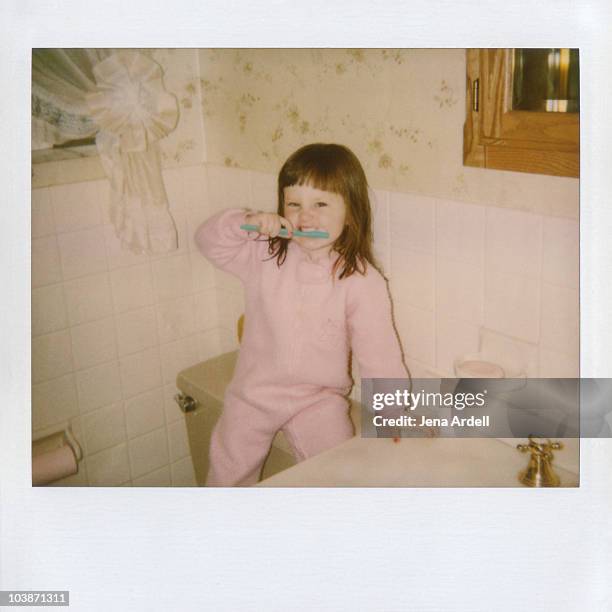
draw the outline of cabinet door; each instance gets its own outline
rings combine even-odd
[[[514,49],[467,49],[467,62],[466,121],[464,127],[464,165],[515,171],[574,177],[579,177],[579,112],[547,112],[543,110],[513,110],[513,90],[517,55]],[[547,100],[547,104],[551,109],[568,107],[567,101]],[[550,54],[553,59],[559,54],[567,65],[568,50],[554,50],[564,53]],[[562,63],[562,82],[567,87],[567,66]],[[572,55],[577,59],[577,52]]]

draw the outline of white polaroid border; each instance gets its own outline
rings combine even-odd
[[[524,606],[566,609],[602,609],[610,599],[610,541],[602,537],[610,529],[612,441],[582,441],[581,488],[568,490],[484,489],[251,489],[31,488],[29,479],[30,447],[30,180],[29,101],[31,48],[48,46],[103,47],[125,46],[262,47],[580,47],[581,71],[581,339],[583,376],[612,377],[612,151],[611,12],[607,0],[567,2],[388,1],[375,4],[366,0],[289,2],[116,0],[108,2],[14,0],[0,8],[0,58],[2,163],[2,402],[0,414],[0,589],[70,589],[72,607],[78,610],[204,609],[221,610],[263,609],[334,610],[393,609],[513,610]]]

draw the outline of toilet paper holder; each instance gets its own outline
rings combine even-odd
[[[50,434],[42,438],[32,441],[32,457],[37,456],[60,448],[63,446],[69,446],[74,454],[77,463],[81,461],[83,457],[82,449],[75,436],[70,426],[62,430]]]
[[[75,474],[79,472],[79,463],[83,457],[82,450],[69,425],[65,430],[56,432],[32,442],[32,486],[43,486]]]

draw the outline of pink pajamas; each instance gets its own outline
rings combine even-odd
[[[350,350],[363,378],[403,378],[407,377],[398,340],[392,323],[390,302],[384,278],[370,265],[365,276],[357,273],[341,280],[331,277],[333,260],[314,263],[296,243],[290,243],[284,263],[279,267],[276,259],[270,259],[267,240],[255,240],[257,234],[245,232],[238,227],[245,222],[245,210],[230,209],[214,216],[198,228],[194,239],[200,251],[218,267],[239,277],[244,284],[246,309],[244,333],[234,376],[226,392],[223,413],[212,435],[210,451],[210,470],[206,485],[220,486],[245,485],[256,483],[273,438],[278,430],[283,429],[298,461],[303,460],[349,439],[353,434],[346,397],[352,385],[348,365]]]

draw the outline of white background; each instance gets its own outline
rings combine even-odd
[[[484,489],[262,489],[242,490],[106,488],[30,488],[30,202],[29,90],[31,48],[48,46],[347,47],[580,47],[581,66],[581,326],[582,376],[612,377],[612,180],[612,83],[610,68],[612,11],[605,0],[486,3],[466,0],[384,2],[311,0],[299,2],[193,1],[7,1],[0,10],[0,116],[2,224],[0,466],[0,589],[40,589],[71,590],[71,608],[78,610],[518,610],[612,610],[610,579],[612,568],[612,440],[582,441],[581,486],[578,490]]]

